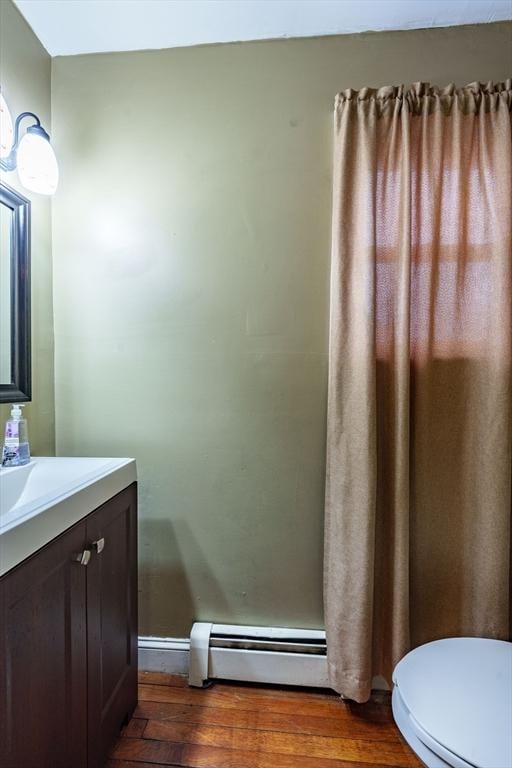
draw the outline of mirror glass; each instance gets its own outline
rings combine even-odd
[[[11,230],[13,211],[6,205],[0,203],[0,384],[10,384],[12,380],[11,339],[12,330],[11,325],[12,306],[11,297]]]
[[[0,182],[0,403],[29,401],[31,396],[30,297],[30,201],[8,185]]]

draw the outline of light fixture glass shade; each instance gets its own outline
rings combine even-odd
[[[50,142],[34,128],[29,128],[21,140],[17,152],[17,167],[20,180],[23,186],[29,190],[41,194],[50,195],[54,194],[57,188],[59,175],[57,160]]]
[[[12,118],[6,102],[1,92],[0,93],[0,158],[6,158],[10,153],[12,148],[14,135]]]

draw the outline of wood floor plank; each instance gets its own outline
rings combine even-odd
[[[328,759],[258,752],[243,750],[229,749],[190,744],[175,744],[144,739],[120,739],[113,752],[111,758],[122,762],[114,768],[126,768],[122,761],[133,762],[133,768],[139,768],[140,763],[155,763],[160,766],[178,765],[183,768],[389,768],[389,763],[379,763],[375,761],[351,761],[343,759]],[[419,766],[419,763],[409,762],[408,766]]]
[[[133,716],[130,721],[123,729],[121,734],[123,737],[138,738],[142,738],[147,724],[147,719],[141,718]]]
[[[244,710],[262,710],[284,714],[311,715],[314,710],[315,716],[336,717],[344,706],[342,701],[338,698],[331,698],[319,699],[313,706],[311,701],[295,697],[254,696],[251,689],[239,691],[232,691],[223,686],[206,689],[182,689],[156,685],[139,685],[139,701],[148,701],[165,702]]]
[[[149,740],[157,740],[182,744],[192,744],[263,753],[294,755],[298,757],[310,757],[330,759],[342,759],[352,762],[367,761],[400,768],[408,768],[410,764],[409,757],[400,742],[375,742],[359,740],[283,733],[268,731],[263,732],[218,726],[214,727],[179,722],[150,720],[145,730],[145,738]]]
[[[252,697],[298,699],[302,701],[311,701],[315,702],[319,700],[340,701],[340,695],[330,689],[325,689],[302,688],[289,686],[284,688],[273,685],[265,685],[227,681],[215,681],[209,690],[223,689],[226,693],[243,694],[249,692]],[[375,691],[369,702],[359,705],[354,702],[349,703],[355,707],[367,712],[371,711],[380,715],[388,713],[387,707],[381,705],[386,704],[390,705],[391,693],[387,691]]]
[[[162,672],[139,671],[138,678],[140,684],[146,684],[167,685],[173,687],[188,688],[188,677],[180,675],[171,674]]]
[[[359,704],[355,702],[346,700],[343,703],[346,710],[353,717],[371,722],[388,722],[394,724],[391,707],[391,694],[378,694],[367,702],[363,704]]]
[[[172,721],[214,726],[225,726],[263,731],[274,731],[322,736],[397,742],[398,738],[395,725],[388,721],[383,722],[367,721],[351,714],[349,709],[341,705],[335,717],[317,717],[313,706],[311,715],[303,715],[269,712],[265,710],[245,710],[175,704],[167,702],[140,701],[133,717],[149,720]]]
[[[253,696],[265,698],[271,696],[278,698],[298,698],[302,700],[317,700],[322,699],[335,700],[340,698],[333,690],[327,689],[302,688],[291,686],[284,688],[273,685],[265,685],[227,681],[214,681],[211,687],[221,687],[234,693],[241,693],[250,691]]]
[[[116,744],[110,755],[110,759],[124,760],[136,762],[150,762],[160,765],[182,765],[181,759],[183,751],[183,745],[174,743],[157,742],[146,739],[129,739],[121,737]]]
[[[162,764],[152,762],[130,761],[111,759],[107,761],[105,768],[161,768]],[[174,764],[168,763],[164,768],[182,768],[178,764]]]
[[[338,694],[331,690],[325,689],[303,689],[290,687],[285,689],[274,686],[257,686],[250,684],[238,684],[223,681],[222,683],[214,683],[212,690],[223,689],[226,693],[243,694],[249,690],[251,697],[269,698],[298,699],[302,701],[310,701],[314,704],[320,700],[341,703],[351,714],[363,719],[378,722],[385,721],[394,722],[391,713],[391,693],[386,691],[375,691],[370,700],[362,705],[352,701],[342,700]]]

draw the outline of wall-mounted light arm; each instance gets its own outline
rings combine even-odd
[[[16,119],[14,127],[14,139],[10,154],[6,157],[0,160],[0,168],[6,171],[11,171],[16,169],[17,163],[17,153],[20,137],[20,123],[24,118],[31,117],[35,121],[34,125],[28,127],[27,133],[36,133],[48,141],[50,137],[46,131],[42,128],[40,120],[36,114],[28,111],[20,113]]]

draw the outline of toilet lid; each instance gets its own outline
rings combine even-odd
[[[512,768],[512,643],[478,638],[453,638],[433,642],[415,649],[400,661],[393,674],[393,681],[413,719],[428,736],[446,750],[478,768]]]

